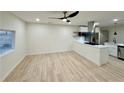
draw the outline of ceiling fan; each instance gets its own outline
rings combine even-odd
[[[55,17],[48,17],[51,19],[57,19],[61,20],[65,22],[71,23],[71,21],[67,18],[71,18],[76,16],[77,14],[78,16],[79,11],[76,11],[67,16],[67,11],[65,11],[63,12],[64,16],[64,17],[57,18]]]

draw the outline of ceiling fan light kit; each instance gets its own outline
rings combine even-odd
[[[65,21],[69,24],[71,24],[71,21],[69,20]]]
[[[71,20],[70,22],[67,23],[70,24],[71,24]]]

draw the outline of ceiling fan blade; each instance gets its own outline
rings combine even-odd
[[[47,18],[54,19],[60,19],[60,20],[64,19],[64,17],[60,18],[50,17]]]
[[[73,13],[68,16],[67,17],[67,18],[71,18],[76,16],[79,12],[80,11],[77,11]]]

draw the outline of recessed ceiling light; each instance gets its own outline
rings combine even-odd
[[[117,22],[119,20],[117,19],[113,19],[114,22]]]
[[[39,22],[41,20],[38,18],[36,18],[36,21]]]
[[[65,17],[62,21],[66,22],[67,20]]]

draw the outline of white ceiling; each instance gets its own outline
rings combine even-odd
[[[117,23],[123,24],[124,22],[124,12],[122,11],[80,11],[80,13],[76,16],[72,18],[70,18],[70,19],[72,23],[70,24],[75,25],[87,25],[88,21],[96,21],[100,23],[100,26],[105,26],[112,25],[114,24],[112,20],[115,18],[117,18],[121,20]],[[63,15],[62,11],[13,11],[12,13],[24,20],[24,21],[29,22],[38,23],[34,20],[37,18],[40,18],[40,22],[39,23],[57,24],[65,24],[69,25],[68,24],[63,22],[63,21],[56,19],[50,19],[47,17],[63,17]],[[69,10],[68,15],[73,12],[74,11],[70,11]]]

